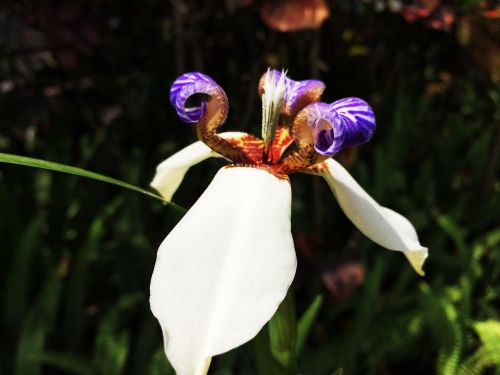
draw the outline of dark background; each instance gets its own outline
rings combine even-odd
[[[499,23],[497,3],[473,0],[404,2],[384,1],[327,1],[330,16],[320,28],[283,33],[272,29],[262,21],[259,10],[266,2],[278,8],[280,1],[45,1],[13,1],[0,7],[0,152],[20,154],[82,167],[146,187],[160,161],[195,140],[194,128],[180,122],[168,100],[169,86],[178,75],[192,70],[208,74],[224,88],[231,104],[225,129],[260,133],[260,101],[256,92],[257,81],[267,67],[286,68],[291,79],[318,78],[327,84],[323,100],[329,102],[349,95],[364,98],[373,106],[377,119],[377,132],[369,144],[340,153],[337,158],[375,199],[407,216],[417,228],[421,242],[430,249],[425,278],[416,276],[402,255],[386,251],[364,237],[344,216],[323,180],[303,175],[292,176],[294,198],[292,228],[299,260],[298,272],[293,286],[299,317],[318,294],[325,300],[298,361],[302,373],[324,375],[343,367],[345,374],[493,374],[500,365],[500,328],[498,304],[500,294],[499,161],[500,148]],[[177,212],[145,196],[78,177],[1,164],[0,173],[0,374],[169,374],[163,351],[160,329],[148,308],[149,281],[158,245],[179,218]],[[222,163],[214,159],[192,169],[173,200],[186,208],[193,204]],[[251,343],[213,360],[212,374],[249,374],[256,373]],[[413,20],[408,15],[412,5],[429,11]]]

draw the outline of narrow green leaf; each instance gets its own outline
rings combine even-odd
[[[94,358],[94,363],[100,374],[113,375],[118,375],[123,373],[130,351],[130,332],[125,329],[121,329],[122,321],[122,317],[124,317],[125,313],[144,300],[144,295],[141,293],[127,294],[119,300],[113,309],[106,314],[100,321],[95,343]]]
[[[319,312],[321,306],[323,302],[323,295],[317,295],[311,304],[301,317],[298,323],[297,332],[296,353],[299,354],[303,347],[305,341]]]
[[[281,367],[273,357],[270,350],[269,335],[268,327],[266,325],[259,333],[250,343],[252,350],[253,357],[256,365],[257,374],[262,375],[287,375],[286,371]]]
[[[30,359],[33,361],[49,365],[65,371],[63,372],[68,373],[83,375],[91,375],[95,374],[95,369],[90,361],[71,353],[45,352],[41,352],[30,355]]]
[[[164,351],[163,346],[162,348],[157,349],[152,356],[148,369],[147,374],[150,375],[176,375],[173,369],[167,360]]]
[[[41,367],[39,363],[31,359],[33,355],[42,352],[45,346],[45,340],[51,329],[57,313],[62,282],[60,275],[56,272],[45,284],[37,299],[31,308],[24,322],[19,342],[17,356],[16,375],[36,375],[41,373]]]
[[[40,247],[39,238],[41,227],[41,222],[40,217],[36,216],[29,224],[28,222],[16,247],[12,253],[12,259],[9,266],[9,272],[6,280],[4,317],[7,322],[6,327],[11,337],[14,337],[14,333],[18,331],[21,320],[25,313],[26,306],[28,302],[29,290],[33,264],[36,251]]]
[[[459,290],[448,290],[446,294],[437,294],[426,284],[422,283],[421,288],[423,292],[424,304],[426,311],[427,309],[425,322],[426,322],[437,345],[436,374],[441,375],[453,375],[457,373],[459,363],[463,350],[464,343],[463,330],[460,324],[458,311],[449,297]]]
[[[152,353],[154,353],[158,346],[158,343],[161,342],[161,334],[158,329],[158,322],[149,313],[145,313],[145,316],[141,317],[141,325],[138,334],[134,336],[133,341],[134,339],[133,351],[131,354],[131,374],[139,374],[144,373],[144,369],[148,368],[151,361]],[[163,346],[161,351],[164,357]]]
[[[100,374],[113,375],[117,375],[122,374],[128,356],[130,345],[130,336],[128,331],[118,331],[115,326],[115,322],[116,318],[114,314],[110,314],[102,319],[97,334],[95,352],[95,364],[98,369]]]
[[[435,218],[438,224],[447,234],[453,241],[458,250],[462,257],[464,262],[467,262],[470,255],[466,244],[465,237],[467,233],[465,229],[461,227],[453,217],[449,215],[440,214]]]
[[[172,202],[165,202],[162,197],[149,191],[123,181],[90,171],[80,168],[54,162],[38,159],[12,154],[0,153],[0,162],[31,167],[45,169],[88,178],[114,185],[140,193],[160,200],[166,203],[181,213],[185,213],[186,209]]]
[[[287,374],[297,374],[297,364],[296,348],[297,336],[297,324],[295,312],[295,303],[293,297],[293,293],[289,290],[288,294],[278,308],[275,314],[268,324],[269,330],[269,339],[271,352],[275,360],[285,369]]]
[[[108,221],[114,215],[116,211],[123,203],[123,196],[118,196],[104,207],[104,209],[93,219],[88,232],[85,243],[79,248],[75,255],[71,265],[69,277],[66,283],[67,302],[65,306],[65,314],[62,331],[65,338],[66,350],[76,350],[81,343],[82,334],[84,330],[84,318],[83,313],[89,274],[88,269],[91,263],[97,255],[101,242],[102,236],[106,233],[105,230],[109,228]]]

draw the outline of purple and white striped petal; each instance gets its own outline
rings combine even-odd
[[[321,81],[317,80],[313,80],[295,81],[285,76],[285,86],[286,88],[283,106],[281,112],[286,115],[293,116],[296,114],[307,105],[319,100],[325,88],[325,84]],[[268,73],[274,74],[274,77],[277,83],[281,76],[282,72],[272,69]],[[259,85],[259,91],[262,95],[263,78],[264,80],[267,74],[264,74]]]
[[[186,102],[188,98],[196,94],[206,94],[210,96],[221,96],[227,106],[227,98],[221,87],[211,78],[204,74],[196,72],[191,72],[179,76],[172,85],[170,91],[170,100],[181,120],[187,123],[196,123],[201,119],[205,112],[206,106],[206,102],[201,102],[200,106],[192,107],[186,107]]]
[[[315,141],[315,148],[317,152],[323,155],[332,156],[344,148],[365,143],[369,141],[373,135],[375,130],[375,117],[372,109],[364,100],[352,97],[339,100],[331,104],[321,103],[313,103],[306,107],[308,125],[312,128]]]

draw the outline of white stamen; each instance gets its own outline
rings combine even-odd
[[[285,81],[286,75],[286,71],[282,71],[280,78],[276,80],[275,72],[271,72],[269,68],[265,76],[264,88],[264,93],[262,96],[262,108],[263,112],[262,125],[262,137],[264,141],[266,151],[268,150],[274,137],[286,91],[286,86]]]

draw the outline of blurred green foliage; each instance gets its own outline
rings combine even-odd
[[[300,267],[293,287],[295,298],[287,298],[274,319],[251,343],[214,359],[211,372],[216,375],[274,373],[330,374],[341,367],[344,374],[500,374],[500,233],[499,218],[500,90],[491,54],[499,46],[490,42],[499,25],[479,15],[479,1],[455,2],[456,21],[449,31],[429,29],[425,22],[406,23],[400,15],[386,11],[379,13],[363,2],[329,1],[331,16],[319,30],[282,34],[268,29],[259,18],[258,3],[244,7],[236,1],[147,1],[143,3],[24,1],[0,8],[0,152],[20,154],[90,169],[141,186],[147,186],[159,161],[194,140],[194,129],[180,123],[168,103],[168,86],[180,72],[199,70],[211,75],[227,92],[231,108],[226,129],[259,133],[260,108],[256,90],[257,80],[268,65],[287,68],[294,79],[319,78],[326,82],[325,102],[348,96],[364,97],[374,106],[379,129],[369,145],[337,155],[364,188],[383,204],[405,214],[416,226],[422,243],[430,248],[425,278],[418,278],[400,255],[382,250],[365,238],[345,218],[322,180],[308,176],[292,176],[294,194],[293,227]],[[149,282],[158,245],[180,217],[177,211],[145,196],[78,177],[2,164],[0,168],[0,374],[174,374],[164,357],[160,328],[148,308]],[[188,208],[203,191],[221,162],[214,160],[193,168],[174,200]],[[298,322],[298,329],[290,331],[283,321]]]

